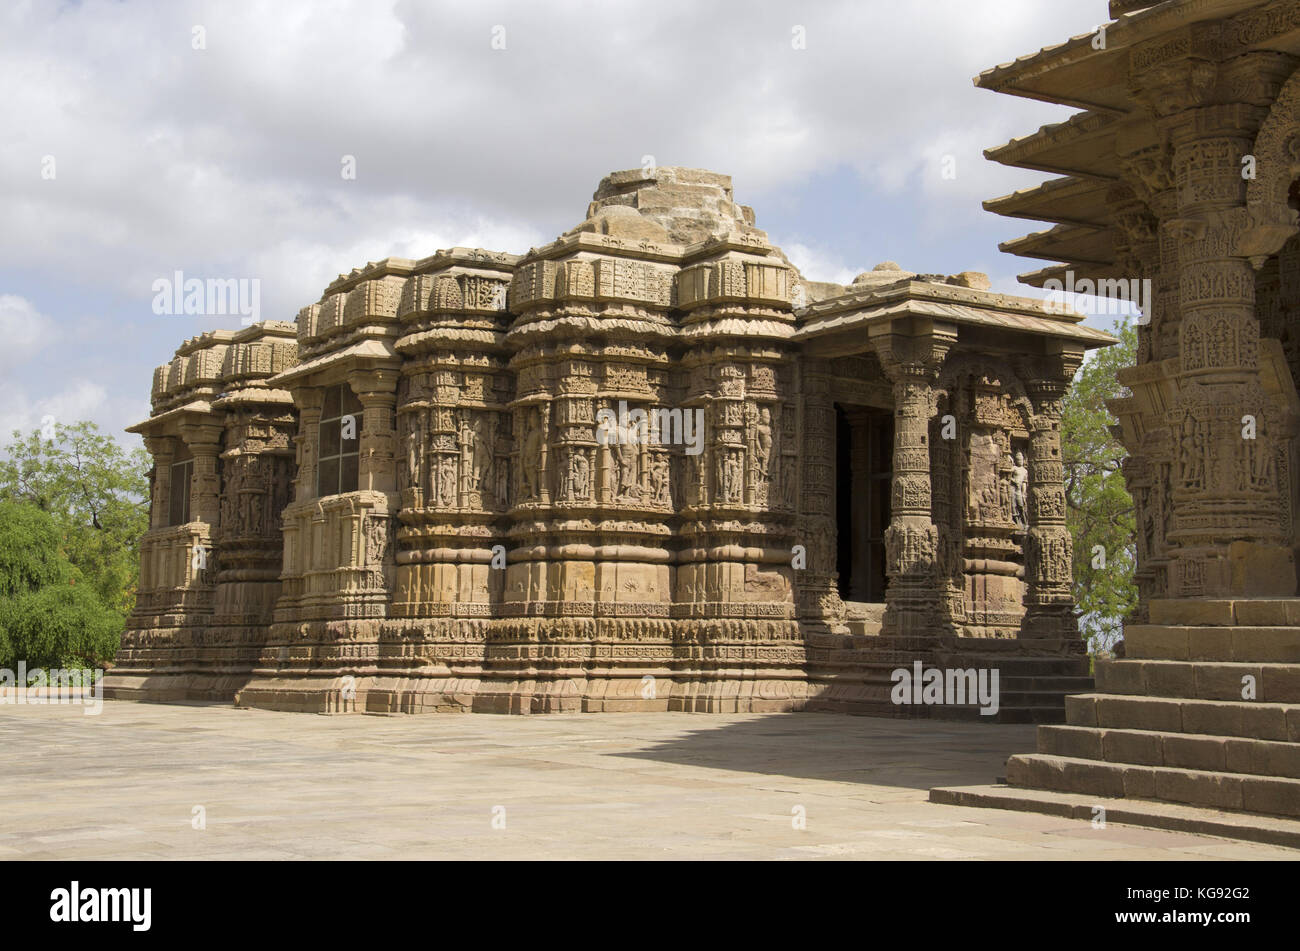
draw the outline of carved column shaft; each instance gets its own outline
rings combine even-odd
[[[322,409],[321,404],[321,391],[313,386],[293,389],[294,403],[299,412],[299,430],[293,441],[297,447],[297,475],[294,495],[295,501],[303,501],[317,497],[317,459],[319,455],[319,427]]]
[[[1192,114],[1175,132],[1175,163],[1180,217],[1169,226],[1180,236],[1180,302],[1178,398],[1169,415],[1176,456],[1174,502],[1172,594],[1185,597],[1254,594],[1295,595],[1294,563],[1286,541],[1269,418],[1273,414],[1260,385],[1260,326],[1255,314],[1255,275],[1249,261],[1235,254],[1245,222],[1242,158],[1253,146],[1248,114],[1235,107],[1207,107]]]
[[[154,472],[151,487],[150,510],[150,529],[165,528],[169,520],[169,506],[171,486],[171,471],[175,450],[173,440],[165,437],[145,437],[144,442],[154,461]]]
[[[394,413],[398,374],[396,370],[372,370],[350,376],[350,383],[363,407],[363,419],[360,426],[358,490],[396,492],[396,481]]]
[[[215,422],[210,424],[183,424],[182,429],[186,443],[193,456],[193,475],[190,490],[190,521],[204,522],[211,526],[219,525],[220,518],[220,495],[221,491],[219,463],[222,427]]]
[[[797,573],[800,615],[803,622],[821,628],[842,625],[844,610],[837,588],[836,561],[837,544],[847,544],[847,539],[837,539],[835,509],[836,461],[835,442],[836,417],[824,364],[810,360],[804,368],[800,442],[801,454],[800,529],[795,541],[805,548],[806,567]]]
[[[1026,611],[1022,628],[1022,638],[1055,638],[1071,651],[1081,652],[1084,647],[1079,635],[1072,594],[1073,562],[1073,540],[1066,523],[1066,505],[1060,439],[1061,402],[1079,361],[1065,359],[1051,378],[1034,380],[1027,385],[1034,409],[1030,444],[1028,518],[1029,525],[1026,537]]]
[[[939,532],[932,519],[929,428],[937,403],[936,385],[943,362],[956,340],[955,328],[933,328],[918,337],[897,333],[883,333],[874,342],[886,375],[894,384],[895,412],[891,522],[885,536],[888,585],[882,629],[883,634],[933,634],[938,630],[941,596],[935,570]]]

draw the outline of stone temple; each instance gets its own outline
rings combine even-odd
[[[581,224],[525,256],[453,247],[418,261],[388,258],[339,277],[292,322],[266,322],[191,338],[154,374],[151,417],[136,426],[153,458],[151,528],[143,540],[138,602],[106,686],[109,697],[151,700],[212,699],[271,709],[332,712],[774,711],[816,709],[896,715],[979,715],[973,702],[942,707],[891,702],[891,670],[993,668],[1000,673],[1000,720],[1060,722],[1065,694],[1092,688],[1071,598],[1072,542],[1066,528],[1060,437],[1061,398],[1087,350],[1112,340],[1038,301],[990,292],[982,274],[921,275],[884,263],[845,286],[808,281],[767,239],[724,175],[679,167],[615,172],[600,182]]]
[[[1021,279],[1037,286],[1069,275],[1126,286],[1135,277],[1153,282],[1148,325],[1139,328],[1139,363],[1120,377],[1131,393],[1111,405],[1129,456],[1124,473],[1136,505],[1141,606],[1126,626],[1126,657],[1096,664],[1097,690],[1067,700],[1067,724],[1039,727],[1038,750],[1009,760],[1005,787],[935,791],[936,799],[1087,816],[1100,802],[1136,821],[1300,844],[1300,824],[1223,819],[1222,810],[1300,819],[1300,601],[1297,584],[1300,453],[1300,332],[1300,0],[1181,0],[1159,3],[1111,0],[1112,25],[981,74],[976,84],[991,90],[1070,105],[1082,112],[987,153],[993,160],[1058,175],[1043,185],[988,203],[997,213],[1049,222],[1052,227],[1003,248],[1054,263]]]

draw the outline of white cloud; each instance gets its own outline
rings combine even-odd
[[[456,243],[518,252],[550,240],[582,219],[590,193],[605,173],[642,164],[702,166],[733,175],[737,201],[753,205],[763,228],[765,201],[804,187],[808,202],[785,250],[812,277],[842,282],[876,262],[850,260],[816,235],[831,223],[846,231],[835,195],[816,191],[832,170],[893,203],[892,215],[867,215],[859,226],[887,256],[895,227],[939,235],[953,227],[954,209],[978,216],[978,202],[1042,178],[983,161],[981,150],[1068,114],[1063,109],[975,90],[970,78],[983,69],[1092,27],[1105,17],[1106,0],[932,0],[911,4],[888,0],[607,3],[559,0],[474,4],[401,0],[242,0],[202,5],[90,0],[75,4],[0,5],[0,190],[0,277],[64,328],[59,372],[80,372],[108,395],[107,405],[90,408],[105,426],[135,421],[150,364],[163,362],[182,338],[216,325],[151,315],[152,281],[181,269],[187,276],[260,278],[262,315],[289,320],[339,273],[387,255],[420,257]],[[49,322],[23,323],[23,312],[3,319],[8,361],[47,356]],[[4,418],[38,419],[54,397],[39,395],[43,380],[26,378],[30,399],[8,391]],[[72,284],[85,303],[57,304],[39,292]],[[936,163],[949,153],[957,159],[957,179],[943,179]],[[68,413],[88,391],[71,384],[63,393]],[[194,18],[206,29],[206,49],[192,49]],[[506,50],[492,49],[492,27],[506,26]],[[356,158],[356,180],[339,175],[344,155]],[[790,44],[795,25],[804,27],[807,49]],[[45,155],[55,159],[55,178],[41,177]]]
[[[148,417],[148,402],[136,399],[114,399],[103,385],[92,380],[74,378],[59,382],[58,387],[46,390],[24,385],[11,380],[0,382],[0,444],[8,443],[15,429],[25,434],[44,425],[48,421],[58,424],[71,424],[81,420],[94,419],[110,434],[124,441],[135,438],[120,434],[121,428]]]
[[[822,247],[811,247],[805,244],[797,242],[781,246],[788,259],[798,268],[806,279],[841,284],[849,284],[864,269],[847,266],[837,253]]]
[[[10,210],[0,252],[13,265],[66,267],[70,249],[80,273],[146,298],[150,279],[180,267],[242,276],[261,258],[304,272],[327,263],[337,271],[362,262],[341,259],[360,245],[390,254],[396,236],[422,232],[450,243],[527,233],[546,240],[578,221],[598,177],[654,154],[657,164],[699,165],[734,174],[738,198],[838,166],[852,167],[870,184],[937,208],[996,195],[1001,172],[982,159],[979,150],[1063,112],[971,89],[970,77],[984,67],[1093,24],[1104,0],[1077,0],[1075,17],[1039,0],[931,0],[923,5],[841,0],[812,7],[774,0],[735,5],[666,0],[629,22],[627,5],[555,0],[494,6],[339,0],[310,6],[264,0],[201,7],[207,48],[191,48],[192,7],[92,2],[72,6],[20,4],[0,13],[0,117],[9,133],[0,149],[0,201]],[[959,164],[955,182],[940,178],[937,160],[951,153]],[[491,49],[491,26],[507,26],[507,49]],[[307,242],[307,260],[276,249],[283,242]],[[356,156],[356,181],[339,176],[343,155]],[[791,27],[804,26],[808,48],[792,49]],[[45,154],[56,158],[56,179],[39,176]]]
[[[33,304],[24,297],[4,293],[0,297],[0,370],[15,367],[32,358],[37,352],[53,343],[58,338],[57,327],[52,320],[38,312]]]

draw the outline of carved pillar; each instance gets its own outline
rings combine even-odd
[[[1046,360],[1042,375],[1026,380],[1026,388],[1033,404],[1034,417],[1031,422],[1029,470],[1028,527],[1025,546],[1025,614],[1022,624],[1022,639],[1054,639],[1071,652],[1083,653],[1084,645],[1079,635],[1072,594],[1073,540],[1066,524],[1066,505],[1060,439],[1060,425],[1063,397],[1082,359],[1081,353]]]
[[[193,455],[194,463],[190,502],[190,521],[204,522],[211,526],[219,525],[220,497],[220,482],[219,459],[221,448],[222,425],[215,421],[209,423],[183,423],[181,429],[186,443]]]
[[[171,486],[171,472],[175,451],[174,441],[169,437],[146,436],[143,441],[154,461],[154,471],[151,487],[150,510],[150,529],[166,527],[169,519],[169,505]]]
[[[395,492],[397,488],[395,454],[396,441],[395,422],[396,388],[399,372],[395,369],[374,369],[350,374],[349,382],[363,407],[363,420],[360,425],[358,490]]]
[[[297,449],[297,473],[294,496],[295,502],[317,498],[317,460],[319,453],[319,426],[322,408],[322,393],[318,387],[297,387],[292,390],[294,404],[299,412],[299,429],[294,439]]]
[[[1255,314],[1255,274],[1248,260],[1233,255],[1246,221],[1241,159],[1253,146],[1248,107],[1214,106],[1197,110],[1174,131],[1179,217],[1169,225],[1179,237],[1181,313],[1176,401],[1167,414],[1175,443],[1173,552],[1172,594],[1183,597],[1249,595],[1293,596],[1296,591],[1295,566],[1287,541],[1276,438],[1279,419],[1261,387],[1260,326]]]
[[[882,634],[924,634],[937,632],[940,613],[940,589],[935,570],[939,532],[932,519],[929,432],[937,401],[936,383],[945,357],[956,341],[956,329],[932,327],[915,336],[889,331],[872,338],[883,367],[894,387],[895,413],[891,522],[885,536],[888,584]]]
[[[806,566],[797,573],[800,619],[811,630],[840,629],[844,620],[844,608],[838,592],[836,568],[835,467],[835,411],[829,388],[829,368],[824,361],[807,359],[802,369],[800,448],[799,530],[795,541],[805,549]],[[839,544],[847,544],[847,539],[838,539]]]

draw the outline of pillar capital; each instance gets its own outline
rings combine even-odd
[[[395,399],[396,387],[401,374],[399,368],[379,367],[352,370],[348,375],[348,383],[364,404],[367,398],[376,399],[386,394]]]
[[[913,321],[911,328],[894,323],[871,333],[871,343],[886,376],[895,386],[922,383],[933,385],[949,353],[956,344],[957,332],[955,327],[928,322]]]

